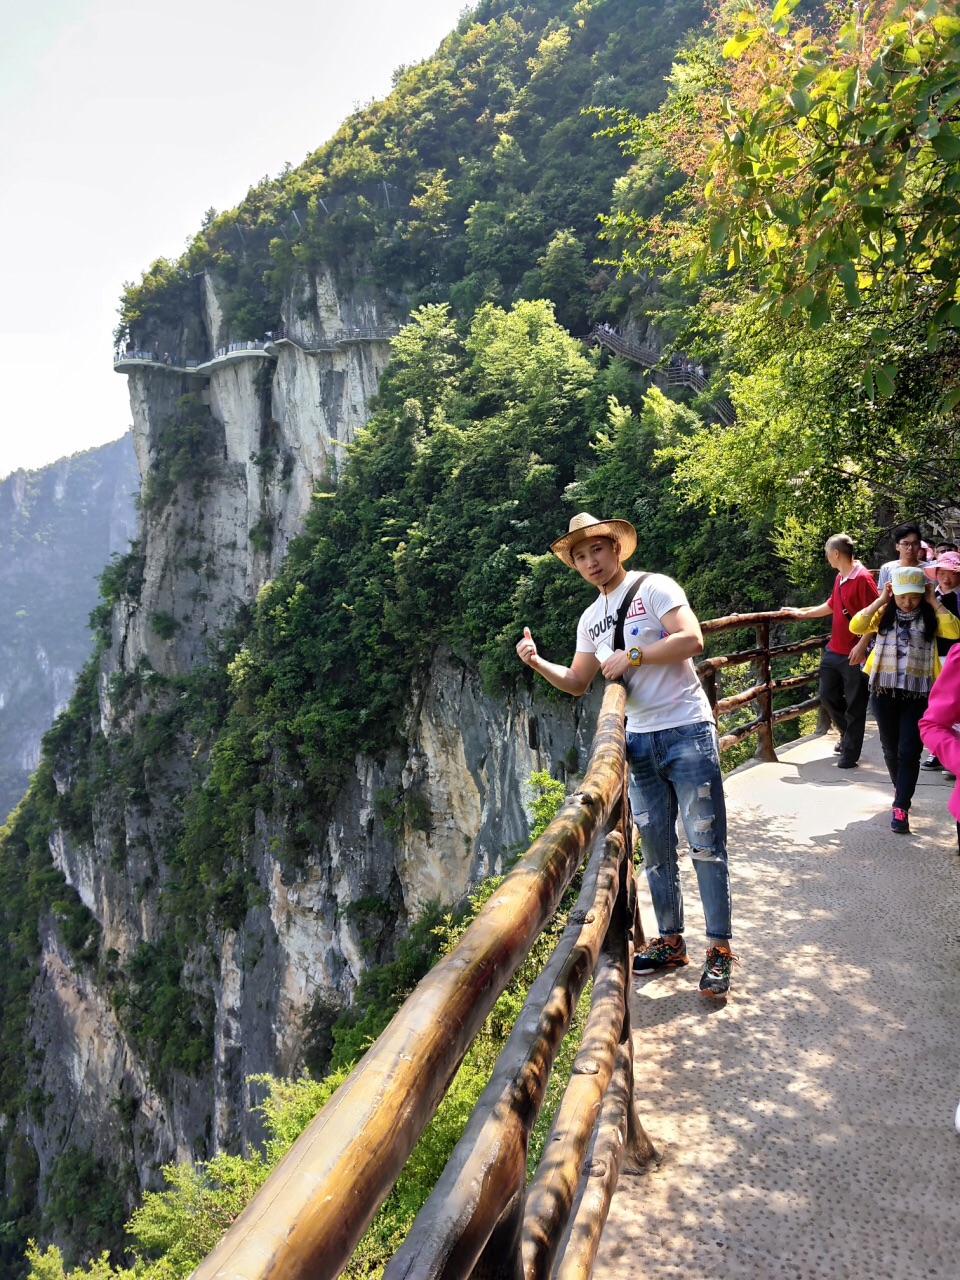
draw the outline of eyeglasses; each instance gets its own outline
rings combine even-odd
[[[918,541],[906,539],[896,543],[900,547],[914,549],[919,549],[922,544]]]

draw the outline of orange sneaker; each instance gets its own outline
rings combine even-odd
[[[737,962],[738,958],[729,949],[713,946],[708,949],[699,984],[699,991],[710,998],[724,998],[729,992],[732,963]]]

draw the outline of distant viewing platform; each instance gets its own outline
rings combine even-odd
[[[263,340],[240,341],[221,347],[211,356],[198,359],[188,359],[156,351],[139,350],[129,345],[127,350],[114,352],[114,371],[125,373],[136,367],[155,367],[187,375],[205,375],[216,367],[247,359],[276,359],[283,344],[293,346],[310,355],[335,351],[356,343],[389,341],[398,333],[399,325],[357,326],[342,328],[330,336],[310,339],[292,337],[282,330],[266,334]]]

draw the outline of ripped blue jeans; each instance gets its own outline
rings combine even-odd
[[[668,729],[626,734],[631,808],[640,836],[642,854],[660,935],[684,932],[683,903],[679,870],[676,821],[679,812],[692,853],[709,939],[731,938],[731,899],[726,847],[727,831],[726,813],[715,726],[708,720]]]

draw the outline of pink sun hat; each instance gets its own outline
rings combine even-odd
[[[937,561],[920,566],[927,577],[932,581],[936,581],[936,573],[938,569],[944,569],[953,572],[960,572],[960,553],[949,551],[943,553]]]

